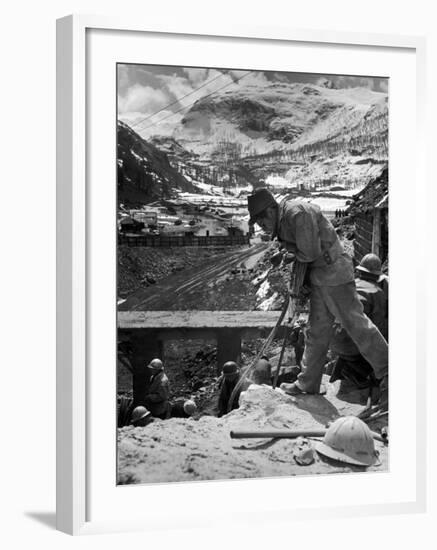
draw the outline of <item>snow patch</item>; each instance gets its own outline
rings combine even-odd
[[[270,285],[269,280],[265,279],[260,286],[256,293],[257,298],[261,300],[262,300],[267,297],[268,294],[270,289]]]
[[[278,297],[278,293],[274,292],[272,296],[266,299],[260,303],[257,307],[258,310],[267,311],[273,309],[273,306]]]

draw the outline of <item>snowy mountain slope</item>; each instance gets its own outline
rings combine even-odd
[[[184,117],[173,135],[182,146],[204,157],[211,156],[222,141],[240,143],[242,156],[263,154],[275,150],[297,150],[308,145],[351,135],[367,122],[377,118],[387,118],[387,94],[373,91],[364,88],[342,89],[331,89],[313,85],[278,83],[274,84],[270,82],[263,85],[246,84],[234,89],[219,92],[196,102]]]

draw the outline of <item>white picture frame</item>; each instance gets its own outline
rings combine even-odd
[[[416,153],[413,170],[415,174],[414,196],[426,193],[424,170],[424,118],[422,94],[424,89],[425,61],[425,40],[420,37],[329,32],[280,28],[247,27],[215,28],[214,24],[201,28],[195,23],[180,28],[127,19],[74,15],[58,20],[57,25],[57,529],[71,534],[163,527],[163,523],[148,513],[129,519],[108,515],[95,520],[89,513],[92,478],[91,433],[96,434],[89,426],[92,403],[90,351],[93,345],[89,330],[90,307],[90,264],[90,207],[93,190],[89,186],[90,169],[87,163],[87,119],[91,105],[87,87],[90,65],[86,59],[90,43],[87,36],[92,30],[107,32],[109,40],[116,33],[134,33],[162,38],[179,37],[219,38],[228,42],[237,41],[244,44],[315,44],[322,48],[334,45],[346,48],[356,47],[368,51],[377,49],[407,52],[414,56],[416,103],[407,105],[414,110]],[[396,501],[395,497],[386,503],[349,504],[315,508],[297,507],[285,501],[272,510],[262,503],[258,503],[259,517],[269,520],[293,511],[293,518],[322,517],[342,514],[362,515],[372,513],[416,512],[424,510],[426,498],[425,429],[426,422],[424,334],[424,315],[420,315],[419,304],[426,303],[423,284],[416,281],[415,289],[418,311],[414,347],[416,384],[414,426],[415,479],[414,498]],[[231,483],[242,489],[253,499],[261,487],[252,481],[233,481],[222,487],[220,483],[186,486],[184,490],[200,495],[202,491],[214,491],[223,498]],[[176,516],[176,511],[168,510],[165,524],[176,526],[187,519]],[[167,499],[170,490],[167,485],[153,487],[154,499],[160,491]],[[414,223],[416,232],[420,231],[423,223],[418,215]],[[105,444],[115,445],[115,439],[102,435]],[[191,525],[207,525],[207,519],[201,517]],[[254,521],[257,516],[253,511],[242,520]],[[278,480],[271,480],[271,491],[278,490]],[[401,201],[393,200],[393,209],[402,207]],[[415,254],[420,258],[423,246],[417,245]],[[153,490],[147,487],[136,487],[136,491]],[[393,285],[391,298],[399,287]]]

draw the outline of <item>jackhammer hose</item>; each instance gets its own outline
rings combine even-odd
[[[242,372],[239,380],[233,390],[229,399],[228,404],[228,412],[232,411],[232,406],[236,395],[243,383],[244,379],[256,364],[264,353],[265,349],[269,347],[276,333],[284,318],[288,308],[289,300],[288,296],[284,301],[283,307],[279,317],[276,324],[271,331],[268,337],[263,345],[261,349],[255,358]]]

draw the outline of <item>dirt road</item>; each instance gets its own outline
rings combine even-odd
[[[263,242],[249,247],[234,249],[218,258],[206,261],[201,265],[171,275],[161,280],[155,285],[137,291],[126,299],[118,308],[121,310],[221,310],[253,309],[255,298],[255,289],[249,280],[255,276],[249,270],[254,269],[257,261],[263,254],[270,244]],[[232,274],[231,271],[236,269],[240,272]]]

